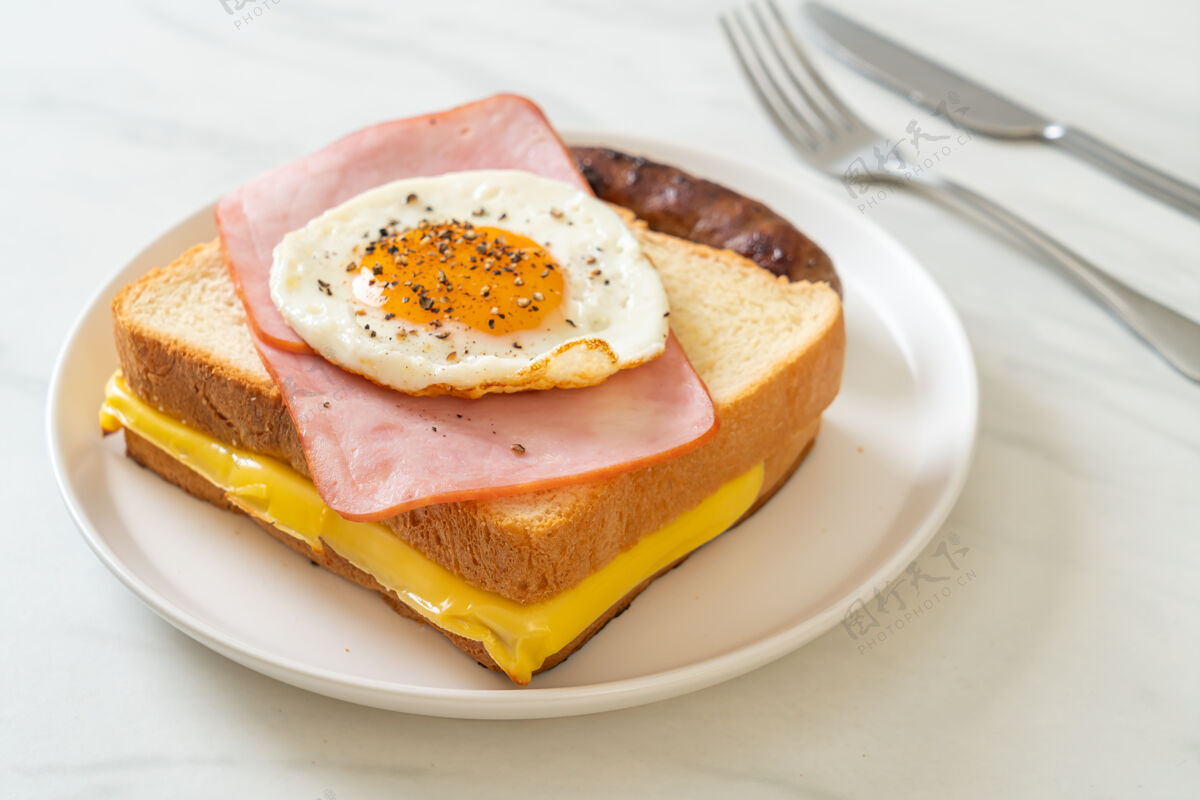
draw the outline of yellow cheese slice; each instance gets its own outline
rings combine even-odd
[[[118,371],[108,382],[100,414],[101,428],[111,433],[125,426],[224,491],[234,505],[322,552],[326,546],[375,579],[414,611],[444,630],[482,643],[489,655],[515,682],[524,685],[548,657],[564,647],[638,584],[723,532],[753,504],[763,485],[762,463],[728,482],[700,504],[657,531],[651,533],[578,584],[546,600],[528,606],[470,584],[411,547],[382,524],[347,521],[323,503],[312,482],[278,460],[225,444],[160,412],[134,396]]]

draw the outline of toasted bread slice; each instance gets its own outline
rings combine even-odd
[[[671,326],[713,398],[721,426],[715,439],[681,458],[603,481],[500,499],[436,505],[404,513],[384,522],[403,540],[470,583],[521,603],[534,603],[569,589],[640,539],[701,502],[725,482],[766,460],[765,487],[773,487],[811,440],[821,413],[837,393],[845,347],[839,297],[826,284],[792,283],[774,277],[730,251],[718,251],[633,225],[645,251],[658,270],[671,302]],[[198,430],[234,445],[278,458],[308,476],[298,436],[277,389],[257,356],[245,325],[245,314],[227,273],[217,241],[193,247],[173,263],[126,287],[113,301],[115,337],[122,370],[131,389],[144,400]]]

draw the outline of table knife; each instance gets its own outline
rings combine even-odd
[[[821,4],[811,2],[806,4],[806,15],[829,40],[833,54],[867,76],[908,98],[912,102],[945,116],[951,123],[986,136],[1011,139],[1037,140],[1058,145],[1075,155],[1107,171],[1119,179],[1195,217],[1200,219],[1200,189],[1173,177],[1109,145],[1077,128],[1055,121],[1012,100],[873,31]]]

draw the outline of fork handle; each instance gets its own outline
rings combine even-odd
[[[936,196],[947,201],[955,208],[986,219],[1065,271],[1150,345],[1170,364],[1190,379],[1200,382],[1200,324],[1149,298],[1105,273],[1080,255],[1032,224],[985,197],[956,183],[943,180],[933,184],[912,184],[935,192]]]
[[[1131,156],[1080,130],[1056,124],[1048,126],[1043,133],[1043,139],[1055,144],[1105,170],[1119,179],[1163,201],[1196,218],[1200,218],[1200,189],[1163,172]]]

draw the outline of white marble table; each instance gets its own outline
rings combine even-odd
[[[982,389],[981,435],[972,476],[946,528],[968,546],[973,579],[903,630],[864,651],[841,629],[750,675],[674,701],[591,717],[519,723],[463,722],[392,714],[328,700],[264,678],[198,646],[151,613],[98,563],[69,521],[49,474],[42,425],[48,374],[67,325],[101,280],[165,227],[255,173],[374,120],[436,109],[506,88],[535,96],[562,128],[603,128],[684,142],[728,154],[824,187],[833,203],[851,201],[794,162],[740,81],[712,18],[722,2],[343,3],[279,0],[238,30],[217,0],[112,2],[10,3],[0,38],[0,149],[8,305],[1,317],[0,390],[7,419],[1,484],[5,496],[0,793],[7,797],[267,797],[347,799],[396,793],[525,797],[531,794],[788,797],[1173,797],[1194,796],[1200,781],[1200,387],[1181,379],[1075,290],[1018,251],[916,199],[895,195],[866,213],[911,248],[957,305],[976,350]],[[971,73],[1200,182],[1199,7],[1184,0],[1109,5],[1072,0],[981,4],[860,0],[847,9]],[[1023,210],[1119,276],[1200,317],[1200,225],[1046,148],[973,141],[939,168]],[[833,64],[829,76],[874,123],[900,136],[913,110]]]

